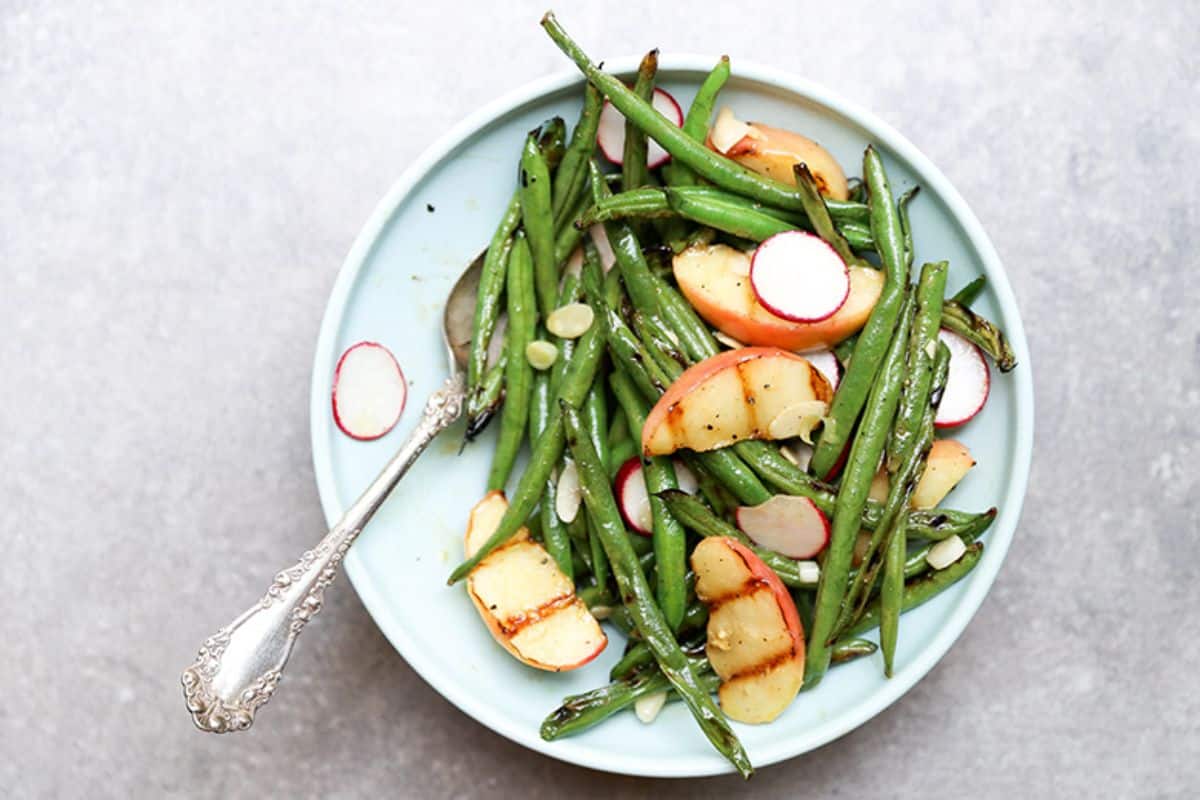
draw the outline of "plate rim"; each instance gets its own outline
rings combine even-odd
[[[844,98],[821,85],[783,70],[739,58],[735,76],[786,91],[842,115],[909,165],[946,204],[951,215],[977,253],[1006,325],[1006,331],[1022,369],[1012,372],[1017,423],[1009,488],[1003,500],[1004,513],[990,531],[984,558],[966,585],[967,589],[931,642],[873,698],[837,718],[838,725],[817,727],[818,734],[794,737],[754,755],[757,769],[802,755],[849,733],[896,702],[915,685],[945,656],[979,609],[1004,561],[1019,522],[1030,474],[1035,421],[1032,366],[1024,328],[1012,288],[995,247],[972,210],[941,170],[901,133],[865,107]],[[310,396],[310,434],[314,474],[326,524],[331,525],[345,512],[338,500],[328,439],[329,376],[325,367],[333,353],[350,294],[378,238],[399,206],[439,163],[483,128],[542,96],[585,83],[581,72],[567,68],[524,84],[483,105],[442,134],[399,176],[375,207],[354,240],[338,272],[323,313],[313,361]],[[567,763],[630,776],[661,777],[701,777],[731,773],[734,769],[715,752],[701,756],[681,756],[668,761],[597,751],[571,739],[549,742],[488,706],[473,703],[454,681],[444,679],[411,643],[403,628],[382,612],[386,604],[353,547],[343,561],[348,578],[375,624],[405,661],[425,682],[468,717],[524,747]],[[681,53],[660,56],[660,71],[708,73],[715,60],[712,56]],[[625,56],[605,61],[608,72],[632,73],[641,59],[637,56]]]

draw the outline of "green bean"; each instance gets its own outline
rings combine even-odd
[[[893,674],[893,662],[898,641],[899,619],[901,608],[904,584],[904,568],[907,551],[906,516],[900,514],[894,526],[894,530],[890,533],[884,554],[882,583],[879,600],[880,610],[880,643],[883,653],[885,677],[891,678]]]
[[[820,192],[817,182],[806,163],[799,163],[793,167],[795,180],[809,220],[816,233],[835,250],[846,264],[861,266],[870,266],[869,262],[855,254],[847,240],[837,229],[830,215],[823,196]]]
[[[504,376],[507,365],[507,352],[502,350],[496,363],[486,370],[475,394],[468,397],[468,420],[465,438],[468,442],[483,430],[503,401],[504,387]]]
[[[812,593],[808,591],[796,590],[791,593],[800,619],[803,631],[807,631],[811,629],[813,616]]]
[[[637,456],[639,452],[639,447],[636,441],[631,438],[626,438],[612,447],[610,451],[610,458],[609,471],[610,477],[614,478],[623,464],[631,458]]]
[[[970,308],[970,307],[986,287],[986,277],[981,275],[968,283],[961,289],[950,299],[954,302],[965,308]]]
[[[574,582],[574,568],[571,556],[571,542],[565,524],[558,516],[556,509],[557,482],[553,474],[547,479],[539,510],[543,542],[548,552],[562,571]],[[549,421],[551,401],[551,377],[547,371],[538,371],[533,377],[533,386],[530,398],[529,427],[529,436],[531,443],[538,440]]]
[[[923,604],[955,583],[973,569],[980,559],[984,548],[983,543],[977,542],[967,548],[966,552],[958,561],[942,570],[935,571],[911,581],[905,585],[901,600],[901,611],[906,612]],[[843,638],[857,636],[867,632],[879,625],[880,613],[878,601],[870,605],[865,614],[861,617],[842,634]]]
[[[866,188],[864,183],[860,178],[852,177],[847,180],[848,186],[848,192],[849,200],[853,202],[866,203]]]
[[[692,453],[686,451],[679,456],[696,477],[699,485],[699,492],[718,516],[724,517],[733,512],[738,504],[737,499],[706,469],[701,461]]]
[[[625,415],[622,408],[619,405],[610,411],[610,423],[607,435],[610,449],[614,443],[626,440],[630,437],[630,431],[627,417]]]
[[[542,738],[548,741],[586,730],[622,710],[631,707],[639,698],[659,692],[668,692],[669,699],[678,697],[669,679],[658,668],[651,668],[591,691],[565,698],[562,705],[543,721],[540,731]],[[697,691],[709,696],[719,688],[720,680],[709,668],[705,658],[687,658],[688,666],[695,672]]]
[[[613,76],[603,73],[570,38],[557,22],[551,12],[542,19],[542,25],[558,47],[575,62],[591,83],[601,90],[624,116],[643,130],[674,158],[695,171],[698,175],[727,190],[750,197],[772,206],[801,211],[803,207],[795,188],[760,175],[709,149],[670,122]],[[840,221],[863,221],[865,217],[860,206],[832,200],[829,205],[831,214]]]
[[[656,493],[679,488],[672,461],[664,456],[643,457],[643,477],[649,497],[652,514],[652,541],[658,575],[656,598],[668,625],[674,630],[679,628],[686,608],[687,592],[685,577],[687,566],[686,532]],[[610,384],[626,418],[634,421],[634,427],[639,431],[644,424],[645,410],[638,398],[632,383],[623,371],[618,370],[609,375]]]
[[[855,333],[840,342],[834,346],[833,351],[838,360],[843,366],[847,365],[853,354],[853,350],[859,337],[859,333]]]
[[[664,500],[668,508],[679,521],[702,537],[727,537],[735,539],[748,547],[778,574],[783,583],[789,587],[810,589],[815,586],[801,577],[798,561],[754,544],[742,531],[713,514],[698,498],[679,490],[666,490],[656,495]]]
[[[605,388],[602,382],[596,381],[586,395],[585,400],[580,410],[583,416],[589,436],[602,464],[608,464],[610,459],[607,434],[608,424],[608,408]]]
[[[610,669],[609,678],[615,680],[628,677],[641,668],[654,663],[653,653],[646,642],[630,642],[630,646],[619,661]],[[701,602],[697,601],[688,606],[679,629],[679,634],[685,634],[702,628],[706,625],[709,614],[707,606]],[[685,652],[695,649],[702,650],[705,644],[705,637],[700,635],[690,637],[681,644]]]
[[[566,401],[560,404],[567,443],[576,460],[584,502],[591,513],[618,584],[621,595],[637,628],[652,649],[662,671],[684,700],[709,741],[747,778],[752,774],[753,769],[745,752],[676,641],[673,633],[654,601],[652,593],[629,542],[603,466],[589,440],[580,414]]]
[[[935,355],[940,346],[937,338],[948,266],[946,262],[925,264],[916,291],[917,308],[906,348],[907,375],[902,389],[894,426],[887,443],[884,464],[889,476],[889,489],[882,513],[862,557],[863,567],[845,597],[838,627],[847,624],[866,588],[872,584],[880,565],[872,565],[876,552],[883,546],[885,554],[891,551],[893,538],[901,536],[907,541],[907,512],[911,494],[918,480],[932,440],[931,393],[934,376]],[[895,572],[891,589],[898,595],[899,570],[906,549],[892,554]],[[885,646],[885,664],[890,662]]]
[[[667,335],[658,319],[635,311],[633,315],[633,326],[640,340],[656,366],[675,381],[689,362],[674,342]]]
[[[878,648],[876,644],[868,640],[855,638],[836,641],[832,649],[831,660],[832,664],[843,664],[873,654]]]
[[[593,564],[593,573],[598,585],[607,585],[610,575],[610,567],[607,556],[598,534],[597,525],[589,511],[587,515],[588,523],[587,527],[589,548]]]
[[[894,416],[904,373],[904,361],[911,315],[910,295],[905,293],[900,318],[883,359],[879,379],[871,388],[862,422],[852,443],[835,505],[830,542],[826,549],[815,601],[814,623],[806,656],[805,687],[811,689],[819,683],[828,667],[830,657],[828,648],[844,597],[849,576],[851,559],[870,485],[882,455],[889,427]]]
[[[554,175],[552,193],[552,210],[555,228],[560,231],[570,220],[568,216],[571,207],[584,192],[588,177],[587,165],[594,153],[596,145],[596,134],[604,98],[594,86],[586,84],[584,102],[580,117],[572,133],[569,145]]]
[[[508,324],[506,345],[507,357],[505,376],[505,401],[501,413],[501,427],[488,480],[488,490],[504,490],[523,439],[529,411],[529,399],[533,377],[533,369],[524,352],[532,339],[536,320],[536,308],[533,285],[533,270],[528,243],[523,232],[517,232],[511,251],[507,271],[507,284]]]
[[[482,430],[490,419],[500,391],[493,394],[484,389],[484,381],[488,349],[500,311],[512,236],[520,220],[519,197],[515,192],[491,239],[481,270],[473,321],[473,335],[468,358],[467,390],[468,394],[468,424],[466,437],[469,441]]]
[[[904,261],[906,270],[911,270],[914,262],[915,250],[908,210],[909,205],[919,192],[920,186],[914,186],[900,196],[897,202],[897,213],[902,235]]]
[[[995,324],[961,304],[952,300],[946,302],[944,307],[942,325],[976,345],[992,358],[1001,372],[1008,372],[1015,368],[1017,362],[1010,344],[1004,334]]]
[[[550,171],[554,171],[561,162],[565,154],[566,142],[566,126],[564,120],[560,117],[556,116],[544,122],[539,128],[538,146]]]
[[[557,263],[554,255],[555,236],[551,206],[551,187],[550,172],[543,153],[538,144],[539,131],[535,130],[528,135],[522,152],[519,191],[522,213],[522,224],[527,236],[532,256],[537,305],[543,317],[548,316],[554,309],[558,286]]]
[[[684,133],[697,142],[703,143],[707,137],[709,122],[713,112],[717,96],[731,75],[729,56],[725,55],[716,64],[701,84],[686,115],[682,129]],[[696,175],[690,168],[673,160],[663,166],[662,172],[666,183],[671,186],[690,185],[697,183]]]
[[[599,222],[636,219],[666,219],[678,215],[752,241],[759,241],[786,230],[808,229],[813,226],[803,214],[768,207],[751,199],[729,193],[713,186],[685,186],[667,188],[645,187],[613,195],[592,206],[577,222],[582,227]],[[868,226],[857,223],[839,223],[833,230],[857,250],[872,250],[875,244]]]
[[[859,336],[851,358],[835,394],[810,463],[810,471],[822,478],[828,478],[840,460],[878,373],[904,299],[907,282],[900,220],[881,161],[873,148],[868,147],[864,156],[864,176],[870,190],[869,203],[872,231],[887,277],[883,291]]]
[[[574,220],[589,211],[592,204],[590,196],[587,192],[581,194],[578,200],[572,206],[567,213],[567,218],[563,225],[555,227],[554,251],[554,259],[557,268],[563,266],[583,240],[584,231],[574,226]]]
[[[646,184],[649,178],[649,170],[647,164],[648,143],[645,133],[635,125],[627,120],[625,124],[625,135],[622,165],[622,185],[625,190],[636,188]],[[647,103],[652,101],[658,64],[658,49],[648,51],[641,61],[633,89],[633,93]]]
[[[448,579],[450,585],[463,578],[497,547],[507,541],[525,522],[539,501],[544,485],[563,452],[565,441],[559,406],[554,404],[545,430],[534,445],[528,465],[510,499],[510,504],[493,534],[475,554],[457,566]],[[578,341],[569,366],[556,393],[557,398],[576,406],[581,404],[596,375],[604,350],[605,341],[600,326],[592,326]]]

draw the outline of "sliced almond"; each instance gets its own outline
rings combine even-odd
[[[724,155],[746,136],[753,136],[754,130],[750,125],[737,119],[729,107],[722,107],[718,113],[709,135],[709,140],[713,148]]]
[[[813,454],[813,448],[811,444],[807,444],[800,442],[791,442],[780,447],[781,454],[791,462],[803,470],[807,470]]]
[[[606,231],[603,224],[598,223],[591,226],[588,230],[588,232],[601,258],[601,265],[606,273],[610,270],[615,263],[615,254],[608,239]]]
[[[665,704],[667,698],[667,694],[664,690],[640,697],[636,700],[634,706],[637,717],[643,724],[649,724],[653,722]]]
[[[746,347],[743,343],[720,331],[716,331],[713,335],[716,340],[722,344],[732,349],[740,349]]]
[[[966,553],[966,543],[956,534],[933,545],[927,555],[926,560],[930,567],[935,570],[942,570],[954,563]]]
[[[559,338],[574,339],[583,335],[591,326],[594,320],[594,313],[591,307],[584,303],[571,303],[556,309],[546,318],[546,329]]]
[[[577,516],[582,502],[582,495],[577,468],[573,460],[567,459],[559,477],[556,487],[555,510],[558,517],[565,523],[572,523]]]
[[[584,253],[582,247],[576,247],[572,252],[567,261],[564,267],[564,274],[579,277],[581,276]]]
[[[526,346],[526,357],[530,364],[537,370],[547,370],[557,361],[558,349],[553,343],[542,340],[534,340]]]
[[[784,439],[798,437],[806,443],[811,444],[811,432],[820,423],[829,408],[825,402],[818,400],[806,400],[791,405],[782,410],[768,425],[768,435],[773,439]]]

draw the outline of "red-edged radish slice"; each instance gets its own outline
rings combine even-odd
[[[653,529],[653,516],[640,457],[632,456],[620,467],[614,480],[617,503],[627,526],[639,534],[651,537]],[[699,483],[694,473],[681,461],[675,460],[673,465],[680,490],[694,495],[699,489]]]
[[[771,314],[790,321],[812,323],[829,318],[845,304],[850,288],[849,272],[846,264],[833,248],[817,236],[801,231],[787,231],[772,236],[760,244],[753,254],[750,269],[750,281],[757,299]]]
[[[637,533],[646,536],[652,535],[652,513],[640,458],[635,455],[622,464],[614,480],[616,497],[618,506],[627,526]]]
[[[842,371],[841,365],[834,353],[829,350],[820,351],[798,354],[810,362],[829,382],[832,389],[836,391],[839,384]]]
[[[963,424],[975,416],[984,406],[990,390],[990,374],[983,354],[977,346],[952,331],[941,329],[938,334],[939,340],[945,343],[949,349],[951,356],[947,381],[935,419],[935,427],[946,428]]]
[[[737,526],[756,544],[795,559],[809,559],[814,557],[826,547],[831,532],[828,517],[806,497],[777,495],[767,501],[756,506],[741,506],[736,511]]]
[[[600,115],[597,134],[597,142],[606,159],[616,165],[622,165],[625,139],[625,117],[607,100]],[[652,106],[669,121],[680,127],[683,123],[683,114],[679,105],[669,93],[664,90],[656,88],[652,100]],[[647,164],[652,169],[662,165],[670,159],[670,155],[652,139],[648,141]]]
[[[375,342],[363,341],[348,348],[340,358],[335,371],[332,396],[332,412],[335,423],[346,435],[359,440],[372,440],[382,437],[394,427],[405,406],[407,387],[404,376],[395,358],[387,348]]]

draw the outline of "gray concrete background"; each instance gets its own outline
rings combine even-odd
[[[536,28],[541,2],[502,12],[485,3],[0,3],[0,528],[5,540],[0,671],[0,784],[10,797],[263,796],[417,797],[724,796],[757,791],[765,796],[1188,797],[1200,794],[1200,667],[1198,431],[1200,355],[1197,290],[1200,18],[1190,2],[742,3],[559,4],[559,15],[596,55],[650,48],[738,54],[804,74],[880,112],[939,164],[976,210],[1004,257],[1023,310],[1038,369],[1038,445],[1022,528],[992,594],[953,651],[917,688],[870,724],[819,751],[761,772],[747,788],[733,777],[685,783],[636,780],[583,771],[522,750],[463,716],[423,683],[383,639],[348,586],[339,583],[254,734],[216,739],[191,730],[176,678],[205,634],[257,596],[267,577],[323,529],[309,461],[307,405],[308,371],[326,295],[352,238],[384,190],[429,141],[483,102],[566,63]]]

